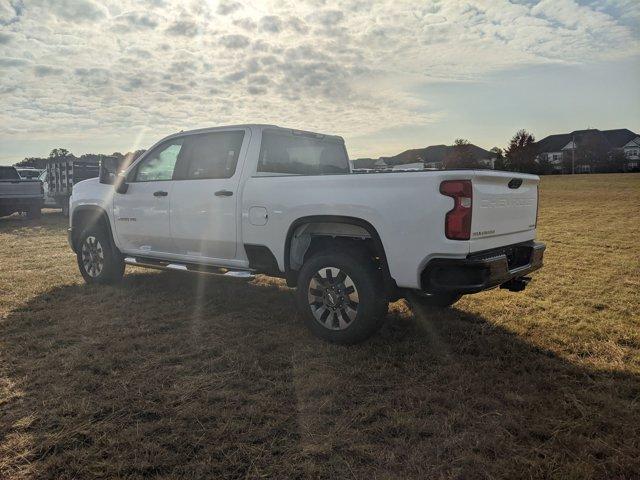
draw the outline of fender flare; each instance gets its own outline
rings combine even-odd
[[[107,231],[113,247],[116,248],[110,221],[107,213],[105,209],[99,206],[93,205],[81,205],[73,209],[71,219],[70,240],[73,251],[75,252],[77,248],[77,243],[82,230],[88,225],[94,225],[102,221],[106,225]],[[81,217],[85,217],[85,214],[89,214],[89,221],[83,221],[82,229],[76,222],[79,213],[82,213]]]
[[[364,229],[369,233],[373,242],[375,252],[381,260],[381,264],[383,272],[383,276],[387,289],[397,288],[395,283],[390,274],[388,263],[384,247],[380,237],[377,231],[373,225],[367,221],[356,217],[332,215],[315,215],[309,216],[301,217],[292,222],[288,229],[285,242],[284,255],[285,277],[289,286],[294,286],[297,282],[297,272],[291,269],[290,262],[290,254],[293,235],[297,228],[304,224],[311,223],[339,223],[355,225]]]

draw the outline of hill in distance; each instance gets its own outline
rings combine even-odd
[[[391,157],[381,157],[388,166],[402,165],[421,162],[426,163],[441,163],[453,150],[454,146],[440,145],[435,145],[416,149],[410,149]],[[470,143],[469,147],[473,155],[479,159],[486,159],[493,158],[495,154]],[[374,168],[374,164],[380,159],[366,158],[360,158],[353,161],[356,168]]]

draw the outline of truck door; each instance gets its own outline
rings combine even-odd
[[[134,166],[127,176],[128,189],[126,193],[114,193],[114,215],[116,234],[124,251],[141,255],[159,253],[175,253],[175,247],[171,238],[170,219],[170,210],[174,185],[174,173],[183,148],[183,136],[165,141],[156,147]]]
[[[228,260],[236,257],[237,225],[237,212],[239,200],[238,188],[241,174],[241,163],[237,161],[244,158],[250,134],[249,129],[230,129],[186,136],[178,174],[179,181],[174,182],[171,206],[171,233],[178,253],[195,261],[199,258]]]

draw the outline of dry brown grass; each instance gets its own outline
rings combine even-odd
[[[467,297],[446,312],[422,311],[414,315],[402,301],[391,306],[386,326],[371,342],[355,347],[330,346],[310,336],[295,315],[292,294],[280,281],[261,278],[250,283],[129,269],[122,286],[105,288],[84,286],[65,240],[65,219],[51,212],[37,223],[20,218],[0,219],[0,478],[176,477],[283,478],[637,478],[640,474],[640,349],[639,174],[543,178],[539,237],[548,244],[546,265],[523,294],[495,291]]]

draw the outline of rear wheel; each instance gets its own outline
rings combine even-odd
[[[110,284],[120,281],[124,273],[125,266],[121,254],[113,246],[108,234],[102,229],[98,227],[89,227],[82,232],[77,249],[77,262],[81,273],[86,283]]]
[[[315,335],[333,343],[348,344],[355,344],[368,338],[380,328],[387,310],[387,304],[381,275],[371,260],[357,252],[319,253],[310,258],[303,266],[299,274],[297,296],[298,305],[306,325]]]

